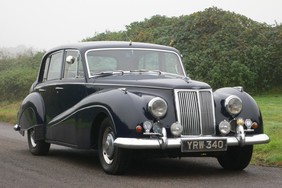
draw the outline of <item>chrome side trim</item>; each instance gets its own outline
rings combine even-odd
[[[163,141],[163,138],[156,138],[152,139],[148,138],[141,139],[135,138],[116,138],[114,142],[115,146],[122,148],[133,149],[157,149],[176,148],[180,148],[181,146],[181,142],[185,140],[185,141],[203,139],[211,140],[218,139],[227,139],[227,145],[230,146],[239,146],[241,145],[239,140],[235,137],[225,137],[205,136],[198,136],[200,137],[196,137],[174,138],[167,138],[166,141]],[[245,139],[245,145],[262,144],[268,143],[270,141],[269,137],[265,134],[257,134],[259,135],[246,136]],[[164,143],[167,146],[163,146]]]

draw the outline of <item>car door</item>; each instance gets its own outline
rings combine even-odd
[[[85,77],[79,51],[75,50],[65,50],[64,54],[63,63],[62,79],[57,82],[55,87],[57,103],[56,106],[56,111],[59,115],[75,106],[79,102],[87,96],[85,85]],[[65,119],[58,124],[48,127],[49,131],[52,135],[52,140],[65,143],[69,145],[73,145],[73,146],[77,145],[77,127],[75,117],[70,116]]]
[[[57,92],[59,96],[58,97],[60,102],[59,103],[59,109],[61,113],[67,110],[72,107],[80,101],[86,96],[85,81],[85,77],[82,63],[80,59],[80,55],[79,51],[75,50],[66,50],[65,53],[64,60],[63,73],[62,80],[57,85]]]
[[[44,72],[43,72],[39,74],[44,74],[39,76],[40,77],[39,84],[35,87],[35,91],[37,91],[41,95],[44,102],[45,110],[46,124],[47,124],[55,117],[60,113],[59,106],[59,99],[57,93],[57,84],[60,79],[61,79],[62,73],[62,69],[63,51],[61,50],[62,51],[57,51],[49,55],[43,62]]]

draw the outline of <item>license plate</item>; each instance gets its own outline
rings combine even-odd
[[[181,144],[181,151],[184,152],[199,152],[216,151],[226,151],[227,149],[227,143],[226,139],[220,139],[208,140],[202,139],[199,139],[195,140],[183,140]]]

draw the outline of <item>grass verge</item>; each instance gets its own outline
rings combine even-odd
[[[270,138],[270,143],[261,145],[256,145],[254,151],[252,160],[252,164],[261,165],[273,166],[277,166],[282,167],[282,141],[280,138],[282,134],[282,94],[268,94],[270,95],[265,95],[254,97],[258,104],[261,110],[264,123],[264,131]]]
[[[0,120],[1,122],[5,122],[9,123],[14,124],[17,122],[17,116],[18,110],[20,106],[21,102],[17,102],[19,101],[15,102],[1,102],[0,105]]]

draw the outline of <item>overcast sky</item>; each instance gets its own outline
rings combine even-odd
[[[259,22],[264,22],[271,25],[282,23],[282,0],[98,0],[5,0],[0,0],[0,47],[15,47],[19,45],[23,45],[41,50],[51,48],[58,45],[76,42],[80,41],[85,38],[94,36],[95,33],[100,33],[107,30],[112,31],[116,31],[125,30],[125,26],[135,21],[142,21],[146,18],[148,19],[155,15],[164,15],[169,17],[173,16],[188,15],[198,11],[202,11],[213,6],[226,10],[241,14]]]

